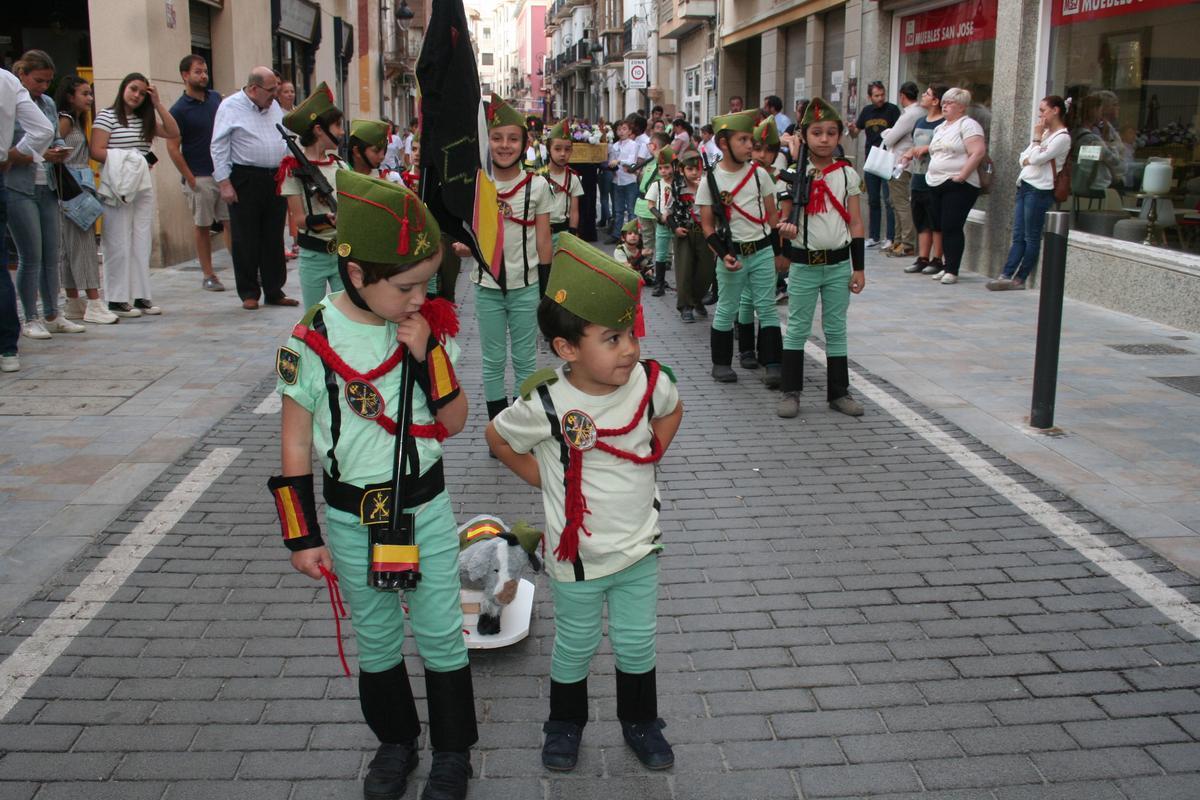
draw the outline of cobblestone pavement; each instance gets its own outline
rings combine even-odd
[[[799,420],[774,417],[774,397],[744,371],[737,385],[715,385],[707,376],[707,325],[683,325],[669,312],[668,299],[647,301],[650,332],[643,352],[675,367],[686,409],[684,424],[660,469],[667,551],[662,562],[659,652],[660,706],[678,761],[667,774],[647,774],[625,749],[615,719],[611,655],[606,643],[593,663],[592,713],[578,770],[567,777],[544,773],[537,756],[547,700],[552,613],[541,584],[531,638],[506,650],[472,654],[482,738],[474,756],[473,798],[953,798],[957,800],[1193,798],[1200,796],[1200,655],[1197,581],[887,384],[860,373],[856,385],[868,415],[853,420],[825,409],[823,371],[812,361]],[[9,800],[72,798],[355,798],[373,744],[357,707],[355,682],[341,676],[325,588],[289,571],[264,483],[278,465],[277,418],[256,412],[270,388],[265,380],[110,524],[98,542],[9,620],[0,641],[0,678],[31,683],[0,723],[0,797]],[[483,512],[540,520],[540,500],[484,454],[482,404],[476,402],[467,431],[447,444],[446,472],[459,518]],[[473,401],[480,396],[475,330],[467,323],[461,375]]]

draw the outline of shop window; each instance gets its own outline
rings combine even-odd
[[[689,122],[695,125],[702,119],[701,112],[702,75],[701,67],[699,66],[685,70],[683,109]]]
[[[1102,3],[1095,0],[1051,0],[1050,58],[1045,92],[1071,99],[1072,165],[1072,209],[1075,228],[1088,232],[1178,249],[1196,250],[1200,245],[1200,72],[1200,58],[1194,38],[1200,27],[1200,6],[1188,0],[1146,0],[1137,4]],[[1150,163],[1150,174],[1165,180],[1165,192],[1152,198],[1140,197]],[[1156,218],[1153,230],[1148,227],[1151,210]]]

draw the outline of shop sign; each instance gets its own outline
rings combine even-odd
[[[970,42],[995,39],[996,34],[997,0],[967,0],[967,1],[901,18],[901,54],[963,45]]]
[[[307,43],[313,42],[316,23],[320,8],[307,0],[281,0],[279,8],[279,19],[276,32]]]
[[[1071,24],[1191,4],[1195,0],[1053,0],[1052,24],[1056,26]]]

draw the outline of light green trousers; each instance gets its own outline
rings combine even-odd
[[[768,247],[749,256],[737,256],[742,266],[738,271],[730,271],[720,259],[715,263],[718,289],[718,301],[713,317],[712,329],[722,332],[731,331],[736,319],[744,290],[749,291],[753,300],[753,308],[758,314],[761,327],[779,327],[779,317],[775,302],[776,277],[773,251]]]
[[[803,350],[811,330],[816,304],[820,298],[827,356],[847,356],[846,317],[850,298],[849,283],[852,269],[851,262],[847,261],[825,266],[815,266],[793,263],[789,272],[788,327],[784,337],[784,350]]]
[[[329,292],[342,291],[344,287],[338,271],[338,259],[336,254],[322,253],[300,247],[299,262],[299,280],[301,289],[303,308],[308,309],[320,302]]]
[[[537,354],[537,307],[540,298],[537,283],[530,286],[510,289],[507,293],[475,285],[475,305],[481,344],[482,371],[485,399],[489,402],[501,400],[513,395],[525,379],[535,371]],[[513,393],[506,390],[506,370],[510,353],[514,374]]]

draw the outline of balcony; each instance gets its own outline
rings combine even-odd
[[[603,60],[605,64],[619,63],[623,61],[624,55],[624,39],[622,29],[604,31],[602,35],[602,40],[604,47],[604,56]]]
[[[645,57],[647,53],[646,37],[644,27],[639,26],[635,32],[634,19],[630,18],[624,24],[622,32],[622,57]]]
[[[555,0],[549,7],[546,17],[547,20],[561,20],[569,17],[571,12],[572,4],[569,0]]]
[[[673,0],[673,13],[665,17],[661,16],[660,33],[661,38],[668,39],[678,39],[683,38],[702,26],[707,21],[711,22],[715,21],[716,9],[716,0]],[[668,0],[663,0],[665,5]]]

